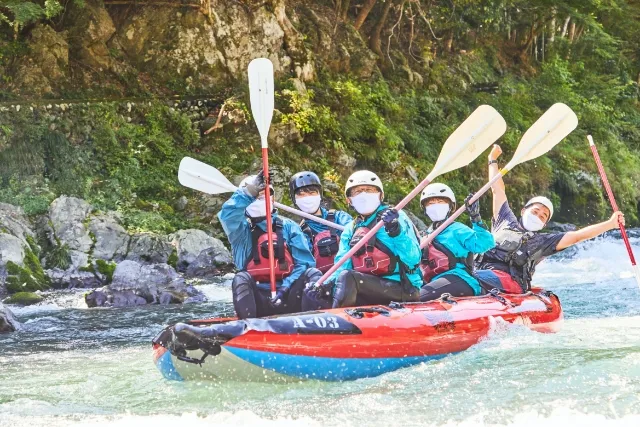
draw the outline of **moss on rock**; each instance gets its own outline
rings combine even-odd
[[[4,303],[9,304],[26,306],[36,304],[42,301],[43,297],[35,293],[31,292],[17,292],[4,301]]]
[[[98,272],[105,276],[106,284],[110,284],[112,281],[114,272],[116,268],[116,263],[106,261],[99,259],[95,262]]]
[[[24,248],[25,252],[24,263],[23,267],[9,260],[6,266],[7,271],[6,288],[9,293],[26,292],[31,292],[48,289],[50,286],[50,280],[45,274],[39,260],[30,247],[26,246]]]

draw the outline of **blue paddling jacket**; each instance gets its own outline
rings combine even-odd
[[[235,191],[229,200],[224,203],[218,217],[230,243],[235,266],[240,270],[244,270],[252,256],[253,244],[250,222],[245,215],[245,210],[247,206],[256,200],[242,188]],[[271,217],[280,219],[283,223],[282,232],[285,243],[289,247],[294,263],[292,272],[281,281],[276,282],[278,288],[289,288],[308,268],[315,267],[315,261],[310,251],[306,238],[298,224],[288,218],[280,217],[275,211]],[[266,219],[255,225],[266,232],[267,228]],[[270,283],[258,283],[258,287],[265,290],[270,290]]]
[[[492,234],[485,228],[478,223],[474,223],[471,228],[459,222],[453,222],[442,232],[434,240],[439,243],[449,250],[457,258],[465,258],[472,254],[478,254],[483,253],[495,247],[495,240]],[[433,281],[444,275],[456,275],[465,281],[474,291],[475,296],[481,294],[481,288],[477,279],[471,275],[468,269],[461,263],[457,263],[455,268],[449,270],[434,277]],[[427,231],[427,235],[432,231],[431,228]]]
[[[407,277],[413,286],[419,289],[423,284],[421,273],[419,267],[421,256],[420,244],[412,223],[407,215],[401,209],[399,212],[400,233],[395,237],[390,237],[383,226],[376,233],[375,238],[384,245],[403,263],[407,266],[410,271],[407,275]],[[344,231],[342,232],[339,250],[335,257],[335,263],[344,257],[351,247],[350,243],[354,234],[355,229],[362,226],[373,227],[377,221],[379,213],[389,208],[389,205],[381,205],[375,212],[365,219],[359,217],[347,224]],[[343,263],[333,275],[327,281],[335,281],[342,271],[353,269],[353,264],[351,258]],[[399,262],[393,274],[382,276],[386,279],[401,282]]]

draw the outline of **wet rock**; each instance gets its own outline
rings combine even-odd
[[[49,218],[55,235],[62,244],[66,244],[69,248],[88,253],[93,243],[86,222],[89,215],[93,209],[91,205],[85,201],[74,197],[61,196],[53,201],[49,209]],[[51,244],[57,244],[54,240]]]
[[[15,331],[18,328],[19,324],[15,319],[12,312],[0,302],[0,333],[6,333]]]
[[[50,269],[44,271],[51,281],[52,287],[60,289],[67,288],[95,288],[103,286],[103,282],[96,273],[85,271],[69,269],[65,271],[58,268]]]
[[[162,304],[190,302],[196,300],[205,301],[205,296],[192,286],[185,283],[183,278],[170,266],[166,264],[143,265],[133,261],[124,261],[117,266],[113,276],[113,282],[109,285],[96,290],[88,294],[84,299],[89,307],[108,306],[119,307],[149,304]]]
[[[89,228],[95,239],[95,245],[93,251],[93,257],[97,259],[110,260],[122,260],[127,253],[127,249],[129,242],[129,236],[121,225],[118,217],[112,213],[91,217]]]
[[[19,305],[24,306],[33,305],[43,301],[43,297],[36,293],[30,292],[19,292],[12,295],[3,302],[6,304]]]
[[[185,271],[190,264],[194,263],[200,254],[206,250],[211,250],[221,259],[231,259],[231,255],[221,241],[208,235],[204,231],[192,229],[187,230],[181,230],[169,236],[173,245],[176,249],[178,258],[176,268],[180,271]]]
[[[233,268],[233,260],[226,248],[222,252],[215,248],[210,248],[202,251],[194,261],[187,268],[185,274],[186,278],[210,278],[221,275]]]
[[[168,237],[150,233],[142,233],[131,236],[129,247],[129,251],[125,259],[142,263],[150,263],[154,264],[161,263],[167,263],[173,249]]]

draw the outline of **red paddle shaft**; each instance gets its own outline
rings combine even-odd
[[[273,235],[272,217],[271,212],[272,213],[270,187],[270,179],[268,163],[268,148],[262,148],[263,167],[265,183],[266,223],[267,221],[268,246],[268,251],[270,267],[270,282],[272,297],[273,299],[276,294],[275,265]]]
[[[589,139],[590,147],[599,171],[605,189],[612,207],[615,212],[619,211],[619,209],[608,181],[607,176],[599,156],[597,148],[591,137]],[[635,268],[636,262],[627,234],[625,228],[620,219],[619,223],[620,231],[630,258],[632,264]]]

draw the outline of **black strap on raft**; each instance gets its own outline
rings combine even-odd
[[[276,235],[275,256],[282,270],[286,270],[288,266],[285,256],[285,244],[283,234],[283,221],[279,218],[274,218],[273,223]],[[252,258],[256,264],[260,264],[261,260],[261,250],[263,257],[268,258],[268,246],[266,249],[266,256],[262,248],[258,247],[258,239],[266,233],[256,225],[251,229],[253,242],[252,249]]]

